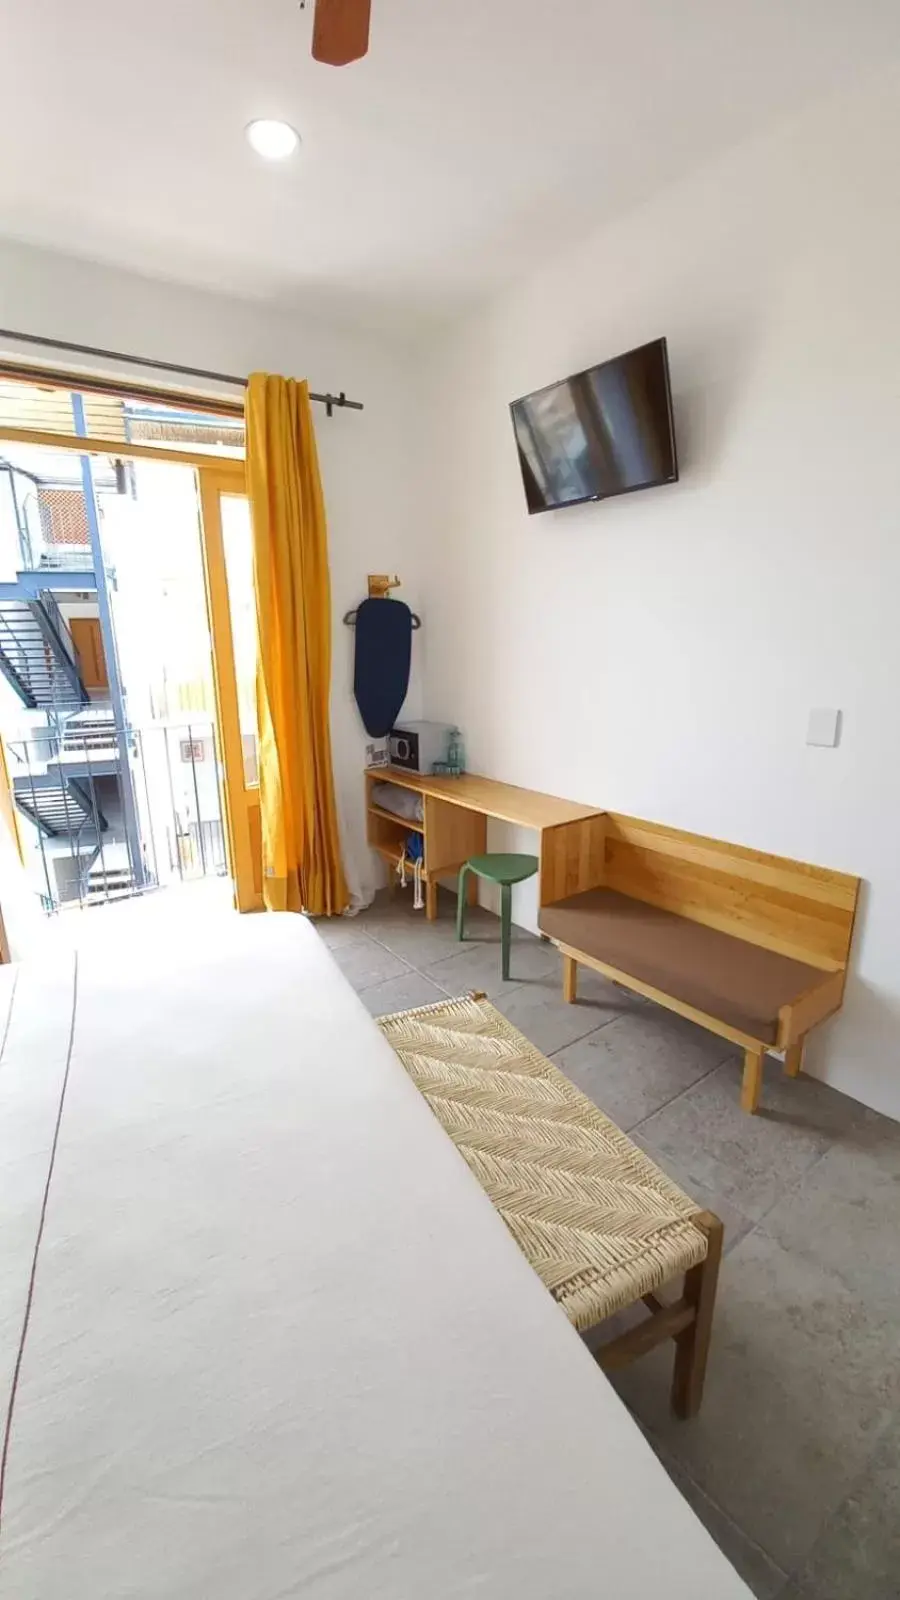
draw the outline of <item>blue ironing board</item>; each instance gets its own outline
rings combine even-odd
[[[385,597],[365,599],[357,607],[355,617],[356,638],[355,643],[354,693],[366,731],[374,737],[384,737],[391,731],[406,696],[410,675],[413,617],[409,607],[404,602]]]

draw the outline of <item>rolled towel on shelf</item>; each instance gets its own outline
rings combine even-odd
[[[373,803],[382,809],[391,813],[402,820],[421,823],[423,819],[423,796],[387,781],[373,785],[371,798]]]

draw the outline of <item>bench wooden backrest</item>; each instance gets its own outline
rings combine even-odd
[[[614,813],[606,813],[604,886],[828,971],[839,971],[847,965],[859,887],[856,877]]]

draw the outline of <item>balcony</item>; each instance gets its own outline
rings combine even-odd
[[[10,778],[25,845],[27,870],[33,890],[47,912],[90,906],[170,886],[226,877],[228,871],[213,718],[199,714],[189,722],[164,721],[117,730],[109,707],[89,706],[55,718],[52,725],[33,727],[25,737],[7,739]],[[137,807],[137,842],[126,826],[122,784],[127,766]]]
[[[15,582],[20,591],[32,596],[46,589],[97,589],[84,489],[79,483],[50,483],[11,460],[0,459],[0,489],[3,499],[0,518],[0,565],[5,589]]]

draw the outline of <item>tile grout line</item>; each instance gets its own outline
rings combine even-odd
[[[788,1184],[766,1209],[759,1218],[754,1221],[750,1233],[755,1232],[778,1205],[791,1196],[827,1156],[835,1144],[832,1140],[828,1148],[813,1158],[808,1167],[795,1177]]]
[[[411,973],[421,977],[449,998],[453,995],[425,971],[400,954],[376,935],[363,929],[365,937],[383,951],[402,963],[406,969],[406,973],[396,974],[391,978],[382,979],[372,984],[364,986],[356,991],[359,995],[388,983],[404,979]]]
[[[828,1148],[815,1156],[807,1167],[787,1184],[758,1217],[752,1218],[743,1211],[740,1205],[730,1202],[745,1218],[750,1226],[739,1242],[754,1235],[774,1209],[794,1193],[824,1159],[836,1141],[831,1140]],[[731,1057],[727,1054],[718,1064],[705,1073],[686,1089],[681,1091],[631,1128],[624,1130],[629,1137],[633,1134],[639,1132],[644,1125],[670,1106],[676,1103],[723,1066]]]
[[[584,1032],[579,1034],[553,1052],[541,1052],[547,1055],[549,1059],[565,1050],[569,1049],[574,1044],[583,1042],[594,1033],[601,1031],[612,1023],[620,1019],[625,1013],[619,1012],[600,1023],[596,1023]],[[525,987],[524,983],[518,987]]]
[[[871,1468],[872,1461],[888,1432],[896,1422],[896,1414],[890,1410],[876,1431],[874,1440],[864,1459],[841,1499],[834,1503],[824,1517],[814,1541],[800,1565],[792,1568],[787,1577],[787,1582],[800,1582],[804,1571],[814,1553],[816,1546],[839,1514],[848,1500],[852,1498],[857,1487],[865,1481]]]
[[[693,1083],[678,1091],[645,1117],[628,1129],[624,1130],[629,1136],[633,1133],[639,1132],[645,1124],[692,1092],[698,1085],[704,1082],[722,1067],[732,1057],[726,1054],[723,1058],[698,1077]]]
[[[666,1456],[670,1456],[677,1465],[679,1472],[688,1480],[699,1495],[709,1503],[723,1520],[734,1530],[780,1574],[784,1581],[781,1588],[797,1574],[786,1570],[765,1547],[751,1534],[742,1525],[695,1476],[682,1459],[664,1446],[651,1429],[642,1429],[658,1459],[667,1471]]]
[[[599,1032],[618,1020],[627,1013],[624,1012],[618,1012],[609,1017],[603,1022],[597,1024],[586,1033],[575,1038],[551,1052],[544,1052],[547,1056],[549,1060],[554,1061],[556,1057],[562,1054],[576,1043],[580,1043],[591,1037],[594,1033]],[[563,1068],[560,1064],[558,1070],[565,1072]],[[628,1130],[621,1130],[619,1131],[625,1132]],[[590,1099],[590,1095],[585,1096]],[[569,1075],[564,1073],[565,1077]]]
[[[789,1181],[787,1185],[766,1208],[758,1218],[745,1217],[751,1225],[745,1238],[755,1232],[776,1207],[798,1189],[825,1158],[834,1147],[837,1141],[830,1134],[828,1147],[813,1157],[808,1166]],[[637,1132],[648,1122],[670,1106],[691,1092],[699,1084],[703,1082],[732,1058],[728,1053],[713,1067],[685,1089],[679,1092],[631,1128],[623,1131],[629,1134]]]
[[[447,989],[434,978],[429,971],[418,966],[397,952],[376,934],[363,930],[368,938],[388,953],[404,963],[410,972],[414,972],[438,989],[449,998],[454,998],[454,991]],[[630,998],[626,995],[623,999],[623,1010],[618,1011],[603,1022],[594,1024],[568,1041],[553,1052],[545,1052],[548,1059],[575,1044],[582,1042],[593,1033],[599,1031],[626,1014],[626,1008]],[[524,980],[514,984],[501,995],[492,998],[492,1004],[499,1000],[504,1000],[528,987],[529,982],[536,980]],[[438,959],[448,960],[464,955],[466,951],[459,951]],[[465,942],[475,947],[479,941],[473,939]],[[384,983],[395,981],[394,979],[379,980]],[[499,941],[490,941],[491,945],[496,943],[499,950]],[[381,985],[374,984],[367,987],[374,988]]]
[[[453,991],[447,989],[426,969],[418,966],[401,955],[376,934],[367,932],[366,936],[388,953],[404,963],[409,971],[417,974],[449,997],[453,998]],[[514,993],[527,986],[527,980],[512,984],[506,994]],[[448,956],[437,958],[441,960],[450,960],[466,954],[466,950],[451,952]],[[464,942],[474,949],[480,941],[472,939]],[[499,951],[499,940],[495,943]],[[387,979],[381,981],[388,982],[395,980]],[[496,941],[489,941],[493,945]],[[368,987],[375,987],[378,985],[372,985]],[[483,942],[487,944],[488,940]],[[505,995],[500,997],[505,998]]]

